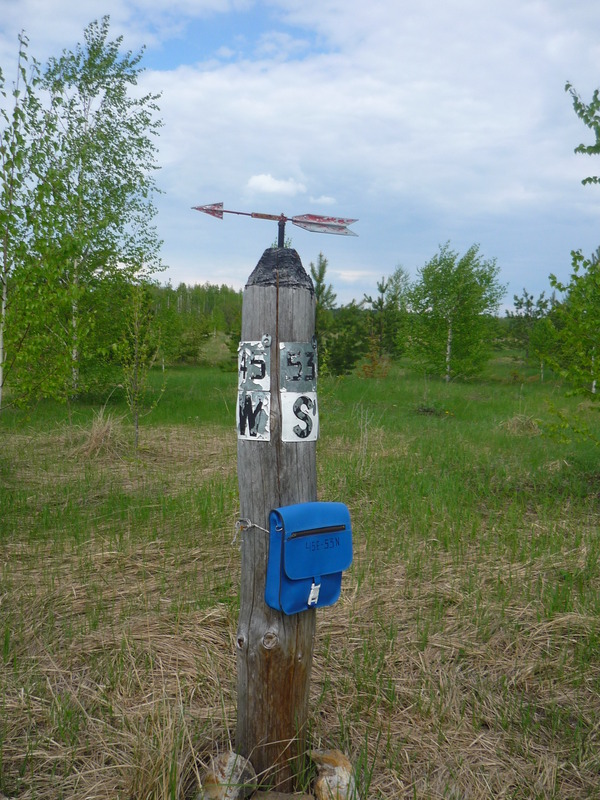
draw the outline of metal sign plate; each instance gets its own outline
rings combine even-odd
[[[256,441],[270,441],[270,413],[271,397],[270,393],[271,375],[270,347],[271,341],[270,335],[264,335],[260,341],[240,342],[238,348],[238,400],[236,410],[236,425],[238,438]]]
[[[248,391],[269,391],[271,370],[270,355],[270,337],[265,335],[261,341],[240,342],[238,348],[238,389]]]
[[[316,388],[317,378],[317,346],[314,338],[312,342],[287,342],[279,344],[279,382],[281,417],[281,438],[283,442],[317,441],[319,431],[319,424]],[[271,437],[270,426],[271,398],[271,337],[265,334],[260,341],[240,342],[238,349],[238,400],[236,410],[236,425],[238,438],[255,441],[269,441]]]
[[[282,442],[302,442],[317,441],[319,432],[319,423],[317,399],[316,392],[295,393],[289,392],[281,392]]]
[[[297,393],[316,392],[317,374],[317,350],[316,342],[280,342],[280,392],[292,392]]]
[[[239,391],[236,412],[236,426],[239,439],[258,441],[270,441],[270,392],[252,391]]]

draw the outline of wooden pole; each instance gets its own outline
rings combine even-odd
[[[305,751],[309,689],[316,610],[311,609],[292,616],[287,616],[266,606],[264,596],[269,539],[267,531],[270,510],[281,506],[316,500],[316,441],[282,441],[282,408],[280,390],[280,343],[311,343],[314,332],[315,304],[313,283],[303,267],[297,252],[287,248],[269,248],[264,253],[245,287],[242,316],[242,342],[265,342],[269,351],[270,371],[270,397],[261,399],[261,407],[267,409],[270,400],[268,439],[261,439],[257,428],[252,439],[249,419],[238,420],[238,474],[240,497],[240,517],[249,523],[243,530],[241,555],[242,567],[239,622],[237,634],[238,704],[236,751],[251,760],[258,775],[268,772],[268,781],[282,792],[293,788],[294,760]],[[258,380],[264,376],[264,367],[254,364],[254,373]],[[238,403],[250,402],[241,395]],[[305,435],[301,422],[296,429]],[[260,405],[254,404],[255,418]],[[239,435],[242,427],[246,438]]]

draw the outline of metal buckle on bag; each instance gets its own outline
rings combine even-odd
[[[307,602],[308,606],[316,605],[318,601],[320,589],[321,584],[315,584],[313,581]]]

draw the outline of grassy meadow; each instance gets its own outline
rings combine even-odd
[[[554,418],[549,406],[570,411],[600,432],[599,415],[552,380],[543,383],[506,355],[492,362],[483,380],[445,385],[393,366],[384,378],[323,378],[319,385],[321,437],[318,444],[319,499],[345,501],[353,518],[355,557],[338,605],[318,612],[311,693],[311,740],[315,746],[342,748],[355,763],[364,798],[480,800],[600,797],[600,453],[592,442],[564,442],[543,434]],[[0,421],[0,796],[25,800],[183,800],[197,795],[198,779],[210,755],[229,746],[235,730],[235,649],[240,561],[235,525],[238,514],[235,429],[235,374],[207,367],[169,370],[153,375],[157,393],[164,377],[167,387],[157,407],[143,421],[137,454],[124,403],[115,393],[105,406],[79,404],[68,410],[46,402],[27,413],[3,411]]]

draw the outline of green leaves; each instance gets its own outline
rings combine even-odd
[[[589,259],[579,251],[572,252],[572,273],[568,283],[562,283],[554,275],[550,276],[551,285],[566,296],[554,307],[555,343],[551,363],[567,380],[575,392],[585,394],[594,400],[598,399],[597,385],[600,378],[600,329],[597,322],[600,317],[600,248]],[[584,102],[571,84],[567,82],[565,89],[571,96],[575,113],[594,134],[595,142],[591,145],[581,144],[575,148],[575,152],[590,155],[600,154],[600,90],[596,89],[589,104]],[[594,176],[582,180],[583,184],[600,183],[600,177]]]
[[[552,303],[551,299],[545,297],[545,292],[541,293],[536,300],[533,295],[528,294],[527,290],[523,289],[522,296],[514,295],[514,311],[506,311],[507,316],[510,321],[510,330],[513,337],[524,349],[526,360],[529,356],[531,340],[534,332],[538,328],[538,338],[540,328],[539,323],[546,318]]]
[[[16,82],[11,93],[13,99],[12,110],[5,107],[0,111],[0,321],[0,410],[2,406],[3,391],[7,378],[23,345],[24,337],[17,331],[11,342],[9,324],[16,311],[11,301],[11,288],[14,277],[21,267],[26,256],[29,233],[26,223],[29,203],[30,175],[33,170],[31,142],[39,132],[39,105],[33,90],[39,73],[37,62],[33,62],[29,80],[23,66],[27,59],[27,38],[22,34],[19,38],[19,50]],[[7,98],[3,76],[0,72],[0,89],[3,97]],[[15,352],[10,351],[11,344]]]
[[[402,353],[405,343],[405,331],[407,320],[407,311],[406,304],[408,289],[408,275],[399,265],[392,276],[377,282],[377,294],[374,298],[365,294],[363,302],[369,309],[369,316],[371,343],[371,349],[377,358],[381,359],[385,356],[398,357]]]
[[[419,272],[419,278],[410,292],[413,327],[411,333],[410,355],[417,363],[448,380],[454,377],[474,375],[481,370],[486,360],[493,336],[492,318],[505,292],[505,287],[498,282],[499,269],[494,259],[486,260],[479,255],[479,245],[473,245],[461,256],[446,243],[432,259]]]
[[[600,317],[600,263],[596,257],[586,258],[579,250],[572,253],[573,271],[567,284],[563,284],[552,275],[550,279],[552,286],[565,295],[561,302],[557,303],[554,310],[556,347],[549,361],[567,380],[575,392],[587,395],[593,399],[598,400],[597,386],[600,379],[600,328],[598,324]]]
[[[104,363],[112,349],[113,324],[106,324],[107,295],[119,296],[123,278],[132,281],[160,269],[160,242],[153,224],[156,159],[154,139],[162,123],[156,118],[158,95],[135,96],[131,91],[138,81],[140,56],[121,51],[122,39],[109,39],[109,17],[86,26],[83,44],[50,60],[43,73],[35,61],[29,83],[20,64],[13,114],[1,110],[0,151],[0,231],[4,244],[1,274],[7,294],[1,321],[7,347],[12,348],[12,388],[20,397],[51,396],[65,398],[89,387],[100,375],[93,361]],[[20,301],[10,304],[8,293]],[[0,335],[0,367],[3,362]]]
[[[595,143],[591,145],[579,144],[573,152],[588,155],[600,154],[600,92],[597,88],[593,94],[592,100],[588,105],[583,101],[570,82],[566,82],[565,91],[569,93],[572,99],[574,109],[576,114],[593,133],[595,138]],[[582,180],[583,185],[600,183],[600,177],[596,176],[589,176]]]
[[[149,387],[148,381],[150,370],[157,357],[159,349],[159,338],[149,285],[143,281],[138,281],[129,286],[129,301],[126,306],[126,325],[120,342],[117,346],[123,377],[123,384],[134,424],[136,451],[139,443],[139,419],[144,409],[146,397]],[[151,411],[159,398],[149,407]]]
[[[314,285],[316,306],[315,323],[315,333],[322,340],[318,343],[324,345],[328,330],[330,330],[332,322],[332,312],[335,306],[336,295],[331,284],[326,284],[326,273],[328,265],[328,261],[321,252],[318,257],[317,266],[310,262],[310,271]]]

